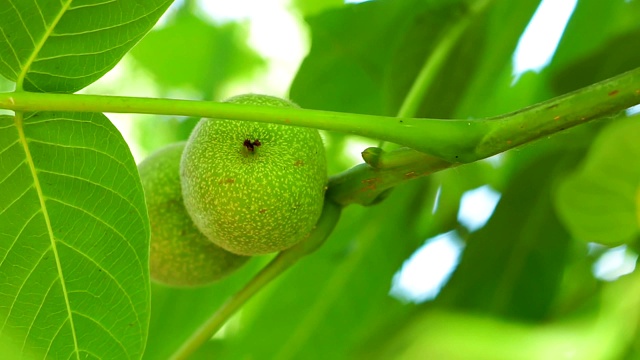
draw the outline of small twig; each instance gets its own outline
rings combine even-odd
[[[198,329],[193,333],[170,358],[174,360],[185,359],[211,338],[227,321],[237,311],[255,294],[296,263],[300,259],[318,249],[332,232],[339,219],[342,207],[330,201],[325,201],[322,214],[316,226],[308,238],[295,246],[278,254],[275,258],[225,303]]]

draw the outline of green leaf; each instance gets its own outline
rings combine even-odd
[[[24,358],[78,359],[83,358],[116,359],[136,359],[141,357],[146,341],[149,316],[149,277],[148,273],[149,227],[144,198],[135,163],[121,135],[104,115],[91,113],[63,113],[41,112],[0,117],[0,295],[0,353],[13,350]]]
[[[591,0],[582,0],[577,3],[576,8],[568,24],[554,57],[553,86],[558,93],[569,92],[627,71],[636,68],[640,60],[640,23],[637,18],[640,13],[640,2],[636,1],[616,0],[607,1]]]
[[[131,52],[135,59],[154,75],[159,84],[163,86],[165,92],[174,92],[179,88],[196,91],[201,98],[209,100],[219,98],[219,93],[225,82],[243,75],[250,74],[265,62],[247,44],[247,30],[233,22],[222,25],[215,25],[204,20],[188,8],[182,8],[169,20],[167,24],[158,30],[150,32]]]
[[[388,333],[388,337],[369,344],[356,359],[398,359],[409,360],[420,359],[539,360],[570,358],[595,360],[608,359],[637,359],[623,356],[638,338],[637,324],[640,319],[640,290],[640,279],[637,273],[604,286],[599,294],[597,306],[587,306],[579,313],[554,321],[547,321],[541,324],[531,324],[504,320],[483,315],[454,312],[441,309],[425,309],[415,312],[404,328],[392,333]]]
[[[537,74],[526,74],[525,83],[518,82],[514,87],[513,64],[513,56],[522,35],[539,5],[539,0],[512,1],[500,0],[493,2],[468,30],[456,53],[452,55],[447,67],[442,71],[443,75],[454,74],[440,77],[442,86],[436,87],[430,96],[436,96],[437,92],[452,93],[452,99],[447,101],[457,104],[454,112],[448,115],[462,118],[469,117],[477,118],[502,114],[519,109],[550,97],[547,93],[537,91],[538,82],[544,82],[545,78]],[[433,106],[438,100],[428,102]],[[457,81],[451,81],[449,78],[454,76]],[[429,105],[425,104],[427,110]]]
[[[404,261],[424,240],[415,235],[415,220],[416,205],[422,205],[423,181],[416,182],[396,189],[389,199],[372,208],[350,207],[345,209],[336,229],[321,249],[302,260],[248,303],[243,309],[240,319],[240,330],[237,335],[228,337],[228,345],[220,358],[337,359],[346,359],[353,348],[374,329],[384,325],[388,319],[405,313],[412,307],[403,304],[389,295],[392,279]]]
[[[341,7],[307,19],[312,31],[312,47],[291,86],[291,98],[305,108],[309,108],[362,113],[394,115],[430,51],[434,48],[447,25],[459,18],[459,1],[442,5],[432,1],[411,0],[407,1],[379,1]]]
[[[427,92],[418,112],[419,116],[447,118],[461,112],[461,117],[478,116],[494,110],[486,108],[485,103],[498,104],[501,110],[509,105],[493,94],[496,83],[510,88],[511,80],[511,60],[519,38],[534,12],[540,0],[513,1],[499,0],[489,2],[485,9],[476,13],[468,9],[480,2],[460,1],[381,1],[348,6],[307,19],[313,34],[311,51],[303,63],[291,87],[291,97],[303,107],[374,114],[395,115],[421,69],[456,22],[469,20],[471,24],[447,58],[443,66],[427,86]],[[462,110],[456,110],[461,102]],[[510,106],[509,111],[517,108]]]
[[[454,54],[442,73],[441,80],[436,88],[440,92],[454,94],[454,101],[459,101],[456,111],[451,115],[456,118],[493,116],[508,113],[613,76],[636,67],[640,60],[640,23],[636,20],[640,9],[637,2],[619,0],[607,1],[589,0],[579,1],[550,63],[540,71],[527,71],[516,80],[513,73],[513,56],[517,45],[539,1],[529,0],[525,1],[496,1],[471,28],[459,46],[467,51]],[[429,111],[444,101],[437,98],[438,93],[430,93],[429,98],[437,97],[433,100],[422,107]],[[453,80],[452,76],[464,76],[469,78],[468,83]],[[475,66],[474,72],[469,73],[467,69]]]
[[[305,16],[309,16],[317,14],[332,8],[343,6],[346,2],[343,0],[293,0],[293,5]]]
[[[241,288],[257,271],[266,261],[267,257],[260,257],[252,260],[231,276],[209,286],[198,288],[173,288],[154,283],[151,286],[152,293],[151,312],[149,331],[149,338],[143,359],[168,359],[194,331],[198,329],[227,299]]]
[[[436,301],[443,305],[470,310],[479,311],[506,317],[540,321],[547,314],[560,284],[570,242],[570,238],[558,220],[553,210],[550,191],[554,167],[558,166],[553,156],[541,157],[512,179],[510,186],[506,188],[496,209],[486,226],[469,236],[460,264]]]
[[[596,242],[613,246],[631,242],[637,239],[640,234],[640,114],[630,118],[614,122],[605,128],[595,140],[581,168],[568,176],[559,186],[556,197],[556,206],[562,219],[574,237],[585,241]]]
[[[33,0],[0,0],[2,19],[0,26],[0,74],[17,83],[18,89],[42,92],[74,92],[93,82],[115,66],[125,53],[139,41],[152,27],[173,0],[149,0],[143,1],[123,0],[119,1],[87,0],[75,1],[71,0],[55,1]]]

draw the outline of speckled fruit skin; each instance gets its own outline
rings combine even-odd
[[[155,152],[138,165],[139,171],[148,209],[151,228],[150,269],[151,278],[157,282],[176,287],[205,285],[225,277],[246,262],[250,258],[230,253],[214,244],[197,229],[184,207],[180,183],[179,165],[185,142],[167,145]]]
[[[214,243],[234,253],[245,255],[257,255],[271,253],[289,248],[307,236],[321,214],[327,179],[326,157],[322,141],[317,130],[313,129],[265,123],[218,119],[202,119],[190,136],[181,161],[181,178],[186,208],[199,229]],[[226,100],[231,103],[283,107],[298,107],[289,101],[270,96],[249,94],[237,96]]]

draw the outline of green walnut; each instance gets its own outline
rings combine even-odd
[[[180,182],[179,165],[185,142],[168,145],[155,152],[138,165],[139,171],[148,209],[151,229],[150,272],[152,280],[171,286],[197,286],[209,284],[226,276],[238,268],[247,261],[248,257],[233,254],[215,245],[199,231],[187,213],[183,201]]]
[[[289,248],[308,235],[321,214],[327,179],[326,157],[321,137],[315,129],[256,122],[221,119],[203,119],[196,126],[187,143],[181,161],[181,177],[185,206],[198,228],[214,243],[231,252],[243,255],[257,255],[271,253]],[[250,94],[227,99],[228,103],[280,107],[297,107],[293,102],[270,96]]]

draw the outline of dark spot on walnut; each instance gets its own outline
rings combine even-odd
[[[258,147],[262,145],[259,139],[252,141],[248,139],[245,139],[243,143],[243,146],[245,146],[249,152],[253,152],[255,149],[255,147]]]

